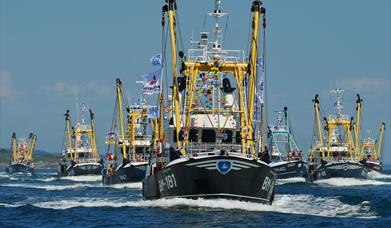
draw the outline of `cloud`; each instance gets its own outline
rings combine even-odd
[[[337,85],[338,87],[347,89],[353,91],[358,92],[375,93],[379,94],[386,93],[390,93],[391,89],[391,81],[390,79],[380,78],[360,77],[362,78],[349,78],[351,79],[337,81]]]
[[[73,96],[77,93],[81,95],[85,94],[100,95],[106,95],[112,93],[113,89],[111,85],[106,85],[100,84],[95,81],[93,81],[83,84],[78,84],[62,82],[57,82],[53,84],[49,85],[45,85],[41,87],[41,89],[47,92],[55,93],[55,94],[63,96]]]
[[[5,99],[5,100],[13,98],[21,94],[20,92],[16,90],[13,86],[13,81],[11,76],[7,71],[0,69],[0,98]]]

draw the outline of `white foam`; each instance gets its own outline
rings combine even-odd
[[[272,206],[263,204],[222,199],[215,199],[211,200],[199,199],[194,200],[190,199],[175,198],[171,199],[162,199],[150,201],[130,201],[126,199],[103,199],[77,198],[66,200],[42,202],[33,205],[42,208],[63,210],[75,207],[111,207],[115,208],[124,207],[156,207],[167,208],[179,206],[195,207],[232,210],[259,211],[269,211],[292,214],[301,214],[326,217],[349,217],[372,218],[376,217],[375,213],[371,212],[369,202],[365,201],[357,205],[344,204],[336,198],[326,197],[317,197],[310,195],[278,195]]]
[[[100,175],[83,175],[79,176],[73,176],[61,177],[61,179],[70,180],[80,182],[100,182],[102,180],[102,176]]]
[[[142,189],[142,182],[135,182],[133,183],[123,183],[111,185],[107,185],[107,187],[105,184],[105,187],[113,188],[118,189]]]
[[[372,172],[368,172],[368,178],[373,179],[391,179],[391,175],[387,174],[380,173],[375,171],[370,171]]]
[[[277,180],[276,185],[280,185],[292,183],[301,183],[305,182],[305,178],[301,177],[292,177],[294,178],[278,179]]]
[[[73,189],[89,187],[96,187],[95,185],[91,185],[87,184],[77,183],[78,184],[68,185],[43,185],[25,184],[4,184],[0,185],[0,186],[5,187],[28,188],[36,189],[53,190],[58,190]]]
[[[44,182],[51,182],[59,179],[55,177],[49,177],[47,178],[40,178],[36,179],[36,180]]]
[[[354,186],[358,186],[377,185],[391,185],[391,182],[387,182],[375,180],[367,179],[346,178],[345,178],[332,178],[328,179],[325,179],[319,180],[313,183],[324,185],[327,185],[341,187]]]
[[[0,207],[13,208],[24,206],[27,204],[21,204],[19,203],[15,204],[1,203],[0,202]]]
[[[4,177],[7,178],[9,177],[9,174],[5,173],[0,173],[0,177]]]

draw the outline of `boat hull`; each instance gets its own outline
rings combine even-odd
[[[105,185],[110,185],[120,183],[138,182],[142,181],[145,177],[145,173],[147,168],[148,163],[135,164],[129,163],[124,166],[121,165],[111,174],[108,173],[107,169],[103,169],[102,172],[102,184]]]
[[[342,162],[334,162],[319,166],[315,171],[312,167],[309,167],[309,172],[307,177],[307,181],[313,181],[322,179],[337,178],[354,178],[363,179],[367,178],[368,171],[366,166],[358,162],[349,161],[346,161]]]
[[[103,168],[103,166],[99,163],[78,163],[80,164],[70,165],[60,165],[59,174],[61,176],[71,176],[90,175],[100,175]]]
[[[7,173],[12,174],[16,174],[18,173],[23,174],[27,174],[32,175],[34,171],[34,168],[26,164],[22,163],[12,163],[14,164],[10,164],[8,168],[6,170]]]
[[[166,198],[227,198],[271,204],[274,198],[274,190],[276,177],[276,173],[273,168],[264,163],[249,159],[230,156],[212,156],[210,157],[184,160],[179,162],[175,160],[170,163],[156,174],[146,177],[143,182],[143,198],[147,200],[151,199]]]
[[[299,160],[295,160],[291,161],[285,161],[281,162],[271,163],[270,164],[275,170],[277,173],[277,179],[281,179],[297,177],[302,177],[306,174],[307,170],[307,164],[305,161]]]
[[[383,167],[381,163],[379,162],[366,161],[365,164],[365,165],[367,168],[369,172],[375,171],[381,173],[383,173]]]

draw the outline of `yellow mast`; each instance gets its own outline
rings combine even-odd
[[[385,128],[385,124],[386,123],[382,122],[380,130],[380,135],[379,140],[377,154],[378,152],[377,157],[379,160],[381,157],[381,149],[382,145],[383,135]]]
[[[172,72],[173,94],[174,112],[176,113],[174,114],[176,133],[177,137],[177,143],[180,148],[181,144],[181,143],[179,139],[179,134],[181,127],[181,121],[180,106],[179,93],[177,83],[177,61],[176,32],[176,28],[175,30],[176,25],[174,11],[175,8],[176,10],[176,1],[174,0],[166,0],[166,10],[168,10],[169,22],[170,27],[171,47],[171,52]],[[185,153],[183,149],[181,153]]]
[[[36,139],[36,135],[35,135],[31,133],[30,134],[28,146],[27,155],[25,160],[31,161],[32,160],[32,156],[33,152],[35,149]]]
[[[69,149],[70,155],[71,160],[74,160],[75,158],[75,154],[73,154],[72,146],[71,135],[70,119],[69,110],[67,110],[65,116],[67,132],[68,145]]]
[[[319,138],[321,154],[322,154],[322,158],[324,161],[325,157],[324,151],[323,138],[321,126],[321,123],[319,113],[319,104],[318,95],[317,93],[313,101],[314,103],[315,112],[317,123],[317,127]]]
[[[249,80],[248,103],[248,121],[249,125],[248,134],[250,138],[249,144],[251,145],[253,143],[252,141],[253,133],[252,135],[253,129],[253,121],[254,107],[256,80],[257,66],[258,50],[259,28],[259,23],[260,9],[263,2],[257,0],[252,3],[251,11],[253,12],[252,28],[253,28],[251,47],[250,53],[251,59],[251,67]]]
[[[14,162],[17,161],[17,147],[16,138],[16,134],[17,133],[13,132],[11,140],[11,145],[13,153],[13,160]]]
[[[355,141],[355,151],[356,159],[358,159],[360,149],[359,144],[359,136],[360,124],[361,106],[362,99],[361,99],[359,94],[357,94],[356,108],[357,112],[357,120],[355,126],[354,124]]]
[[[126,160],[127,160],[126,146],[125,141],[125,136],[123,118],[122,106],[121,93],[121,83],[120,79],[116,79],[117,97],[118,106],[119,110],[120,120],[120,125],[122,144],[122,151],[123,159]]]
[[[97,150],[96,139],[96,135],[94,123],[94,114],[91,109],[89,109],[90,115],[91,132],[91,134],[90,132],[92,146],[93,158],[98,159],[99,159],[99,155]]]

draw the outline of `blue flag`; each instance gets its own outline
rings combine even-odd
[[[256,95],[257,103],[262,104],[264,103],[264,95],[265,83],[264,66],[262,58],[263,57],[259,57],[257,61],[257,80],[256,91]]]
[[[156,94],[154,93],[159,93],[160,89],[161,71],[163,70],[161,69],[158,70],[147,74],[142,76],[143,78],[143,93],[149,95]]]
[[[158,54],[154,55],[153,57],[151,57],[150,61],[152,65],[157,66],[158,66],[162,65],[162,54]]]
[[[147,110],[147,114],[148,118],[158,118],[159,116],[158,107],[156,106],[148,106]]]

